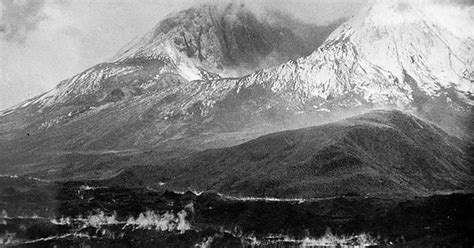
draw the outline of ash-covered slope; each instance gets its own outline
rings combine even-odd
[[[212,190],[232,195],[284,197],[288,198],[301,197],[321,197],[351,194],[389,196],[417,196],[455,190],[473,190],[474,175],[471,167],[473,160],[466,145],[456,138],[449,135],[436,126],[411,115],[398,111],[374,111],[366,114],[325,125],[270,134],[234,147],[204,151],[188,158],[154,166],[136,167],[131,170],[148,184],[178,190],[190,189],[200,191]]]

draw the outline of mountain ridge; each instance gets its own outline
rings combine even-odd
[[[183,159],[176,159],[147,166],[134,167],[126,170],[144,183],[161,189],[178,190],[213,191],[233,195],[251,195],[261,197],[305,198],[334,196],[350,194],[388,196],[421,196],[445,190],[472,189],[471,185],[474,179],[470,165],[473,160],[465,143],[447,134],[443,130],[412,115],[397,111],[378,110],[329,124],[268,134],[236,146],[203,151]]]

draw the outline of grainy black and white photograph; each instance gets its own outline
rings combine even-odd
[[[251,248],[342,247],[474,247],[474,0],[0,0],[0,247],[44,248],[147,247]]]

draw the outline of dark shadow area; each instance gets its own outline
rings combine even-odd
[[[404,199],[384,199],[351,195],[322,199],[310,199],[305,201],[291,200],[285,201],[231,198],[214,193],[176,193],[141,187],[122,187],[107,181],[94,181],[53,183],[41,182],[25,178],[10,178],[2,177],[0,181],[2,187],[0,208],[4,210],[0,221],[0,231],[3,242],[15,247],[189,247],[205,243],[214,247],[288,247],[300,247],[305,239],[308,244],[320,244],[331,239],[341,245],[360,245],[362,241],[369,246],[376,243],[378,247],[471,247],[474,243],[474,194],[456,194]],[[315,245],[310,247],[325,247]]]

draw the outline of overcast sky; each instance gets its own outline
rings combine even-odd
[[[134,38],[145,33],[168,14],[187,8],[200,3],[209,2],[200,0],[0,0],[0,110],[13,105],[51,89],[57,85],[59,81],[70,77],[98,63],[109,60],[120,48]],[[250,6],[259,7],[271,7],[285,10],[308,22],[319,23],[327,23],[335,19],[353,15],[367,0],[260,0],[245,0]]]

